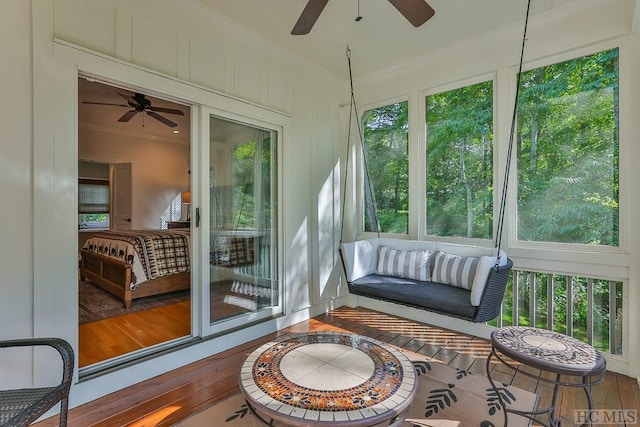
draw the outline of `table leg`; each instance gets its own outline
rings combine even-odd
[[[274,427],[275,426],[275,422],[272,418],[271,420],[267,421],[258,414],[250,403],[245,399],[246,404],[248,408],[254,417],[255,417],[266,426],[270,427]]]
[[[559,419],[555,419],[556,402],[559,388],[560,384],[560,374],[556,374],[556,378],[551,402],[551,406],[549,408],[548,419],[549,417],[549,426],[555,426],[559,425],[560,421]]]

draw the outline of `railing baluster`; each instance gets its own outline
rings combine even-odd
[[[609,352],[614,355],[616,351],[616,326],[617,322],[616,289],[616,282],[610,280],[609,283]]]
[[[529,300],[530,322],[530,326],[536,327],[536,274],[533,272],[529,272]]]
[[[513,293],[512,297],[513,301],[512,305],[513,309],[512,316],[512,324],[517,327],[519,323],[519,279],[520,275],[518,271],[513,271]]]
[[[554,324],[554,287],[555,283],[553,274],[547,274],[547,329],[553,332]]]
[[[591,345],[593,342],[593,328],[594,292],[594,283],[593,279],[589,278],[587,280],[587,342]]]
[[[605,280],[584,277],[564,276],[553,273],[538,273],[531,271],[512,270],[512,324],[517,327],[520,323],[521,292],[526,290],[526,286],[529,286],[529,298],[528,302],[529,318],[522,321],[536,328],[537,308],[537,297],[544,297],[537,290],[538,275],[542,277],[546,275],[547,284],[546,299],[546,311],[546,325],[539,325],[543,328],[562,331],[561,325],[556,325],[555,312],[562,316],[562,310],[557,307],[554,302],[557,291],[560,298],[562,294],[562,289],[555,290],[558,280],[566,280],[566,329],[565,334],[574,337],[574,304],[579,302],[576,298],[576,292],[582,293],[582,289],[574,290],[574,283],[581,287],[582,281],[586,279],[586,342],[592,345],[595,341],[606,352],[607,348],[611,354],[620,354],[619,348],[622,343],[619,336],[618,323],[617,291],[621,282],[608,280],[608,290],[609,322],[607,332],[604,325],[596,324],[596,310],[604,311],[604,302],[601,293],[596,293],[598,284],[605,285]],[[500,315],[495,323],[498,328],[507,324],[504,319],[505,313],[505,307],[501,302]],[[601,343],[601,334],[609,333],[608,342]],[[581,318],[577,320],[580,326],[585,319]],[[527,302],[523,300],[523,306],[527,308]]]
[[[567,295],[566,312],[566,335],[573,337],[573,276],[566,276],[566,291]]]

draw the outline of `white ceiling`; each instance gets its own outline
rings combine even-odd
[[[379,72],[418,60],[471,38],[475,38],[515,26],[521,31],[526,16],[527,0],[426,0],[435,9],[435,16],[422,26],[415,29],[387,0],[360,0],[360,15],[364,18],[358,22],[354,21],[358,14],[358,0],[330,0],[309,34],[300,36],[291,36],[291,31],[306,4],[307,0],[195,0],[215,14],[221,15],[230,22],[244,27],[245,31],[252,32],[288,51],[297,54],[343,78],[347,77],[345,53],[347,44],[352,52],[353,71],[354,77]],[[553,15],[569,13],[569,9],[590,7],[599,0],[532,0],[530,13],[531,19],[543,14]]]
[[[308,35],[292,36],[291,31],[308,0],[167,0],[176,7],[198,15],[233,37],[252,42],[260,49],[276,48],[307,60],[344,79],[349,78],[345,54],[347,45],[351,49],[354,77],[390,72],[400,67],[408,68],[429,58],[455,48],[466,41],[503,33],[522,34],[528,0],[426,0],[435,9],[435,16],[422,26],[415,29],[387,0],[360,0],[360,15],[364,18],[357,23],[358,0],[330,0]],[[134,91],[79,79],[79,121],[82,126],[135,134],[144,134],[149,137],[188,144],[190,119],[188,107],[160,99],[146,94],[154,106],[183,109],[185,116],[164,115],[178,124],[179,135],[172,134],[172,129],[146,115],[138,114],[128,123],[121,123],[117,120],[127,111],[127,107],[88,105],[81,101],[110,102],[122,105],[123,98],[117,92],[133,95]],[[563,17],[585,9],[601,8],[603,2],[625,2],[632,9],[640,4],[640,0],[531,0],[530,21]]]

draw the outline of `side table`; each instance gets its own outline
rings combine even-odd
[[[491,335],[491,341],[492,349],[487,359],[486,368],[487,376],[493,389],[498,392],[490,375],[490,364],[493,357],[506,366],[517,371],[517,367],[504,360],[504,356],[537,369],[555,374],[555,380],[521,371],[519,372],[542,381],[550,383],[554,386],[551,404],[548,408],[531,412],[523,412],[507,408],[500,393],[497,393],[501,406],[504,410],[505,424],[507,427],[507,412],[521,415],[544,425],[555,426],[560,425],[560,415],[555,413],[559,386],[580,387],[585,391],[589,410],[592,409],[591,387],[603,381],[606,368],[606,361],[600,352],[590,345],[571,337],[552,331],[530,327],[511,326],[496,329]],[[537,417],[546,414],[548,419],[548,425],[541,421]],[[565,377],[561,381],[561,375]]]

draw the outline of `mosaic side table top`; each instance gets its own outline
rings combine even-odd
[[[491,340],[494,347],[504,354],[525,364],[559,374],[582,376],[601,374],[606,368],[606,362],[603,356],[593,346],[568,336],[548,330],[521,326],[511,326],[498,329],[492,333]]]
[[[403,353],[391,346],[371,338],[353,334],[329,332],[288,334],[263,345],[251,353],[243,365],[240,374],[240,388],[255,415],[267,423],[273,421],[287,425],[373,426],[383,422],[387,425],[400,424],[415,395],[418,381],[413,365]]]
[[[521,326],[509,326],[495,329],[491,335],[492,348],[486,362],[487,377],[497,395],[504,414],[504,426],[508,425],[508,413],[518,414],[545,426],[559,426],[561,421],[557,400],[560,387],[577,387],[583,389],[587,400],[587,407],[589,411],[593,408],[591,388],[603,381],[606,368],[606,359],[592,346],[569,336],[548,330]],[[499,393],[491,376],[491,362],[493,357],[507,367],[553,386],[553,392],[550,405],[546,408],[525,412],[509,408]],[[555,380],[518,369],[516,365],[504,360],[500,354],[532,367],[555,374]]]

